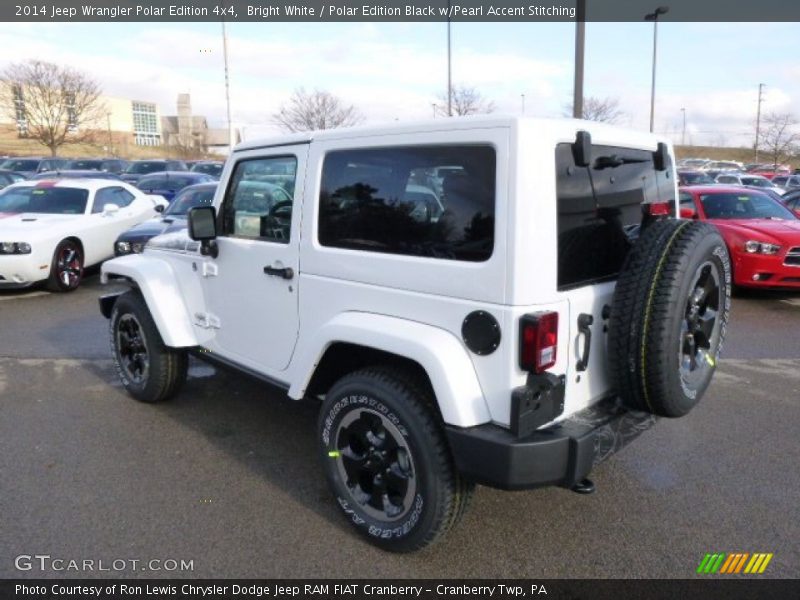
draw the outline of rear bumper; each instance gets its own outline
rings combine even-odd
[[[515,437],[509,430],[490,424],[469,428],[445,427],[457,469],[467,478],[483,485],[508,490],[526,489],[550,485],[571,487],[586,477],[594,466],[622,448],[657,422],[653,414],[630,411],[621,406],[620,401],[615,398],[605,400],[554,425],[521,438]]]

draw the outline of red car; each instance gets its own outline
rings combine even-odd
[[[800,219],[782,204],[762,192],[741,187],[717,186],[688,186],[679,188],[680,212],[682,217],[709,221],[719,229],[728,247],[732,261],[733,283],[738,286],[759,287],[800,288]]]

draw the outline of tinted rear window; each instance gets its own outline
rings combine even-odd
[[[472,145],[468,146],[432,146],[365,149],[330,152],[325,158],[322,175],[319,224],[319,240],[322,245],[375,252],[468,261],[485,261],[491,256],[494,243],[495,187],[496,159],[494,150],[491,146]]]
[[[652,152],[615,147],[592,146],[593,163],[591,167],[576,167],[571,144],[563,143],[556,147],[556,163],[558,218],[558,289],[567,289],[612,279],[617,275],[632,244],[638,234],[643,214],[642,203],[675,201],[675,195],[672,168],[659,172],[655,170]]]

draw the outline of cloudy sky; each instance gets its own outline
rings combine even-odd
[[[369,123],[430,118],[433,104],[446,85],[446,23],[229,23],[228,27],[233,121],[251,138],[276,132],[269,118],[297,87],[326,89],[359,107]],[[748,146],[752,141],[758,83],[766,83],[764,111],[800,113],[800,64],[796,59],[796,23],[668,23],[660,23],[656,128],[680,141],[681,107],[687,108],[687,142]],[[0,37],[4,42],[0,65],[11,60],[38,58],[71,65],[89,72],[100,81],[106,94],[156,102],[164,115],[174,113],[176,94],[190,91],[195,114],[206,114],[212,125],[223,126],[225,117],[222,41],[219,23],[62,23],[0,24]],[[562,23],[480,24],[454,23],[453,28],[453,81],[475,87],[496,104],[498,112],[520,114],[524,95],[527,116],[559,116],[571,98],[575,25]],[[588,23],[586,29],[586,95],[619,98],[629,126],[646,129],[648,125],[652,36],[652,23]]]

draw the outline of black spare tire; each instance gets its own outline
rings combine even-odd
[[[727,248],[717,229],[710,224],[686,220],[662,219],[645,227],[626,259],[615,289],[609,323],[609,356],[612,375],[618,394],[629,408],[667,417],[684,416],[698,403],[711,381],[724,340],[730,311],[731,269]]]

